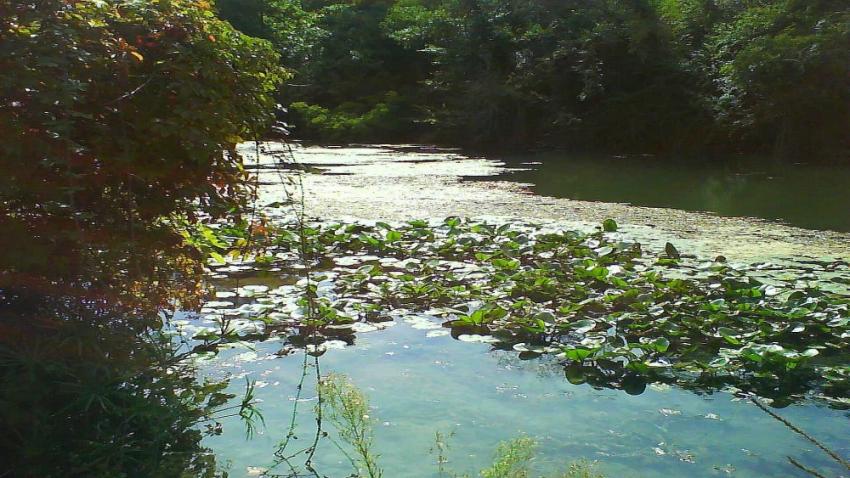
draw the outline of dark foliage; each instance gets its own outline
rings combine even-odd
[[[293,105],[297,135],[326,141],[379,140],[436,140],[479,147],[566,147],[628,152],[772,152],[791,155],[828,155],[847,153],[850,119],[850,59],[845,50],[850,41],[850,7],[846,2],[789,0],[742,1],[710,0],[441,0],[331,1],[257,0],[253,12],[279,12],[275,15],[235,13],[236,0],[221,0],[220,11],[238,27],[273,40],[281,51],[301,53],[287,56],[284,64],[295,71],[295,88],[288,89],[284,99]],[[287,12],[299,22],[271,21]]]

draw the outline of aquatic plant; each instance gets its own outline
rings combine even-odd
[[[311,223],[305,235],[313,285],[307,288],[303,282],[266,291],[257,315],[245,303],[236,311],[231,306],[206,308],[207,317],[232,313],[247,319],[277,316],[276,334],[285,331],[293,341],[314,328],[319,341],[352,336],[356,332],[380,327],[380,322],[415,315],[446,326],[454,337],[485,336],[499,348],[513,348],[525,359],[547,354],[561,358],[570,382],[621,388],[630,393],[640,393],[649,381],[661,381],[701,390],[713,390],[731,386],[783,402],[808,393],[835,406],[847,406],[846,392],[850,387],[850,371],[845,364],[850,350],[850,299],[842,282],[850,275],[847,263],[839,261],[820,264],[822,275],[764,264],[732,264],[721,257],[705,261],[682,252],[669,242],[663,251],[651,251],[613,231],[612,223],[591,233],[525,224],[492,224],[453,217],[440,221],[413,221],[397,224]],[[290,225],[269,229],[269,253],[282,274],[294,274],[304,266],[297,253],[302,248]],[[287,298],[293,295],[313,298],[319,313],[304,321],[304,303]],[[226,274],[238,261],[211,265],[214,272]]]
[[[536,455],[537,441],[527,436],[521,436],[510,440],[500,442],[494,452],[492,464],[479,471],[477,475],[483,478],[528,478],[532,473],[532,462]],[[595,464],[586,460],[579,460],[570,463],[566,470],[557,474],[552,478],[604,478],[604,476],[596,471]],[[435,448],[439,451],[441,459],[438,463],[440,476],[448,474],[454,478],[471,478],[469,474],[448,473],[444,466],[445,454],[448,448],[445,436],[438,432],[436,436]]]
[[[528,437],[521,437],[509,441],[500,443],[495,452],[494,460],[491,466],[480,471],[479,475],[483,478],[528,478],[530,471],[530,463],[534,455],[534,451],[536,447],[536,442],[532,439]]]
[[[328,419],[334,424],[341,439],[354,450],[355,459],[340,447],[341,451],[351,460],[352,465],[357,471],[357,476],[365,476],[369,478],[379,478],[384,474],[377,462],[379,457],[374,450],[373,426],[376,421],[371,415],[368,397],[345,375],[332,373],[321,378],[317,386],[317,391],[320,398],[315,410],[317,415]],[[492,464],[477,473],[482,478],[528,478],[531,473],[531,463],[534,457],[537,442],[528,436],[521,436],[514,439],[499,443],[494,453]],[[429,452],[437,454],[438,474],[451,476],[455,478],[469,478],[469,474],[458,474],[447,469],[449,447],[448,443],[453,433],[446,435],[436,430],[435,435],[435,444]],[[566,471],[556,476],[560,478],[603,478],[601,474],[596,474],[592,463],[582,460],[571,463]],[[278,476],[270,474],[270,470],[266,470],[265,476]],[[300,476],[293,468],[293,474],[288,476]]]
[[[346,376],[338,374],[331,374],[322,378],[318,385],[318,392],[322,398],[318,407],[317,413],[323,413],[334,424],[342,440],[354,449],[357,458],[356,465],[359,470],[365,470],[365,475],[369,478],[380,478],[383,473],[377,462],[378,457],[373,450],[373,427],[375,420],[370,417],[370,413],[368,397],[349,380]]]

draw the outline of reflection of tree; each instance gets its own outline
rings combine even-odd
[[[4,453],[3,471],[18,476],[117,476],[182,476],[186,471],[201,476],[214,476],[215,459],[199,444],[203,434],[216,432],[215,425],[202,430],[195,426],[208,418],[218,400],[220,387],[212,384],[197,384],[189,367],[169,365],[171,351],[167,340],[133,340],[122,332],[105,332],[102,328],[79,324],[68,324],[54,329],[55,334],[18,346],[5,345],[0,352],[4,433],[0,441],[0,447],[12,453]]]
[[[757,395],[771,400],[772,406],[781,407],[809,398],[813,386],[811,372],[787,373],[778,378],[774,377],[755,377],[743,374],[718,374],[672,373],[668,370],[664,369],[639,373],[629,369],[627,362],[612,360],[590,360],[579,362],[555,358],[551,355],[526,351],[518,352],[513,349],[511,342],[496,342],[491,349],[499,365],[532,370],[540,377],[553,377],[560,374],[573,385],[588,385],[597,389],[621,390],[630,395],[639,395],[645,392],[648,385],[652,383],[661,383],[675,386],[699,395],[709,394],[725,390],[736,390],[744,396]],[[458,340],[458,335],[453,329],[452,336]]]
[[[574,385],[587,384],[594,387],[621,390],[631,395],[642,395],[649,383],[664,383],[694,392],[699,395],[708,394],[736,387],[744,393],[752,393],[773,400],[774,406],[784,406],[801,400],[810,389],[810,384],[799,377],[788,376],[781,380],[769,378],[759,379],[728,374],[720,375],[710,375],[655,373],[647,375],[635,374],[620,363],[611,361],[598,361],[590,363],[569,363],[564,365],[563,372],[566,379]]]

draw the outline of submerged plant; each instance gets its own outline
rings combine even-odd
[[[566,472],[558,476],[558,478],[604,478],[604,475],[596,471],[594,464],[585,460],[580,460],[571,464]]]
[[[345,375],[334,373],[321,378],[318,388],[320,400],[315,410],[318,416],[324,417],[333,423],[341,439],[354,450],[355,459],[337,443],[333,442],[351,461],[358,476],[370,478],[380,478],[384,474],[377,462],[379,456],[375,453],[373,428],[375,420],[371,417],[368,397]],[[482,470],[476,475],[482,478],[529,478],[532,472],[531,467],[535,454],[537,443],[533,438],[525,436],[499,443],[494,453],[492,464]],[[456,478],[470,478],[470,474],[460,474],[450,471],[447,466],[448,461],[449,440],[454,436],[454,432],[446,434],[436,430],[434,446],[429,451],[437,456],[438,475]],[[593,464],[584,460],[580,460],[570,464],[566,471],[557,474],[554,478],[605,478],[600,474],[596,473]],[[266,474],[265,476],[279,476]]]
[[[480,478],[527,478],[532,476],[532,463],[536,455],[537,442],[533,438],[525,436],[521,436],[510,440],[499,443],[494,453],[492,464],[477,473]],[[594,464],[585,460],[579,460],[569,464],[566,470],[557,474],[552,478],[604,478],[604,476],[596,471]],[[447,447],[443,436],[438,432],[436,438],[437,446],[441,453],[440,457],[445,460],[444,453]],[[455,478],[471,478],[469,474],[460,475],[455,473],[448,474]],[[441,461],[439,470],[441,475],[447,474],[444,465]]]

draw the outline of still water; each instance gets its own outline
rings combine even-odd
[[[569,382],[561,366],[551,357],[520,361],[516,352],[495,350],[491,345],[456,341],[438,324],[409,323],[400,315],[387,329],[358,334],[354,344],[329,351],[320,358],[321,373],[344,372],[369,396],[377,422],[375,447],[386,478],[438,477],[437,457],[430,453],[437,432],[449,435],[448,469],[474,476],[489,463],[497,443],[526,434],[540,442],[535,471],[550,474],[575,459],[595,460],[607,477],[733,476],[737,477],[804,476],[788,462],[788,455],[831,476],[848,476],[816,448],[747,401],[726,392],[703,395],[669,386],[651,385],[638,395]],[[452,214],[580,219],[599,223],[599,217],[618,217],[625,225],[668,220],[667,232],[686,226],[699,232],[706,217],[683,211],[706,211],[719,216],[756,217],[809,229],[850,231],[850,170],[793,165],[753,168],[744,161],[738,164],[658,162],[650,158],[595,158],[552,154],[502,158],[466,158],[453,153],[412,151],[391,147],[364,147],[356,149],[305,148],[296,153],[298,161],[325,171],[303,175],[308,215],[329,219],[349,215],[373,220],[442,217]],[[244,389],[244,377],[255,381],[266,424],[261,433],[248,440],[238,419],[225,420],[224,434],[206,440],[222,462],[229,462],[231,477],[255,476],[272,462],[276,446],[287,435],[304,358],[303,351],[279,356],[284,339],[274,338],[262,343],[222,351],[217,357],[200,362],[204,375],[233,378],[230,390],[239,395]],[[850,454],[850,422],[848,412],[805,401],[777,411],[846,457]],[[288,452],[308,447],[315,432],[315,378],[308,374],[296,417],[296,437]],[[778,226],[770,249],[758,243],[760,257],[773,255],[784,238],[801,237],[803,251],[812,248],[815,240],[822,253],[842,256],[846,248],[834,246],[847,235],[833,235],[829,241]],[[323,438],[313,462],[320,476],[347,477],[352,471],[343,454]],[[769,223],[740,221],[723,230],[723,222],[702,228],[720,253],[740,241],[735,234],[720,242],[726,232],[775,227]],[[283,196],[275,187],[278,172],[268,168],[262,174],[264,200],[277,201]],[[623,204],[671,209],[638,211]],[[577,206],[569,201],[593,201]]]
[[[611,477],[716,476],[762,477],[767,476],[799,476],[787,460],[787,454],[839,477],[841,472],[810,444],[749,403],[724,392],[703,396],[666,386],[650,386],[640,395],[567,382],[560,366],[546,359],[519,361],[516,352],[494,351],[489,345],[459,342],[435,329],[429,330],[399,320],[391,328],[359,335],[356,345],[329,351],[320,358],[321,371],[345,373],[370,397],[376,425],[376,448],[387,477],[437,477],[436,455],[430,454],[436,431],[455,434],[449,441],[449,467],[459,472],[472,472],[486,466],[498,442],[526,434],[539,442],[539,454],[534,467],[541,472],[553,471],[572,460],[582,458],[599,461],[599,470]],[[227,351],[203,366],[212,375],[230,374],[258,380],[257,394],[267,423],[263,433],[247,440],[237,419],[225,423],[225,434],[208,441],[221,459],[231,460],[231,476],[249,476],[249,470],[269,466],[276,444],[286,436],[304,357],[300,353],[278,358],[280,340],[259,343],[254,351],[239,348]],[[808,403],[777,410],[785,416],[846,456],[850,449],[846,438],[850,425],[845,412]],[[289,451],[296,451],[311,442],[315,426],[312,410],[316,402],[313,380],[308,376],[299,408],[297,437]],[[322,476],[345,477],[352,471],[344,457],[328,440],[321,440],[315,466]],[[245,382],[234,380],[233,393],[240,393]],[[324,425],[334,435],[333,426]]]
[[[676,160],[639,157],[590,156],[561,153],[547,153],[538,155],[511,156],[502,159],[513,168],[503,175],[505,179],[527,183],[535,194],[571,199],[710,212],[723,216],[753,217],[776,221],[803,228],[850,232],[850,168],[824,165],[759,161],[745,158],[710,161]]]

